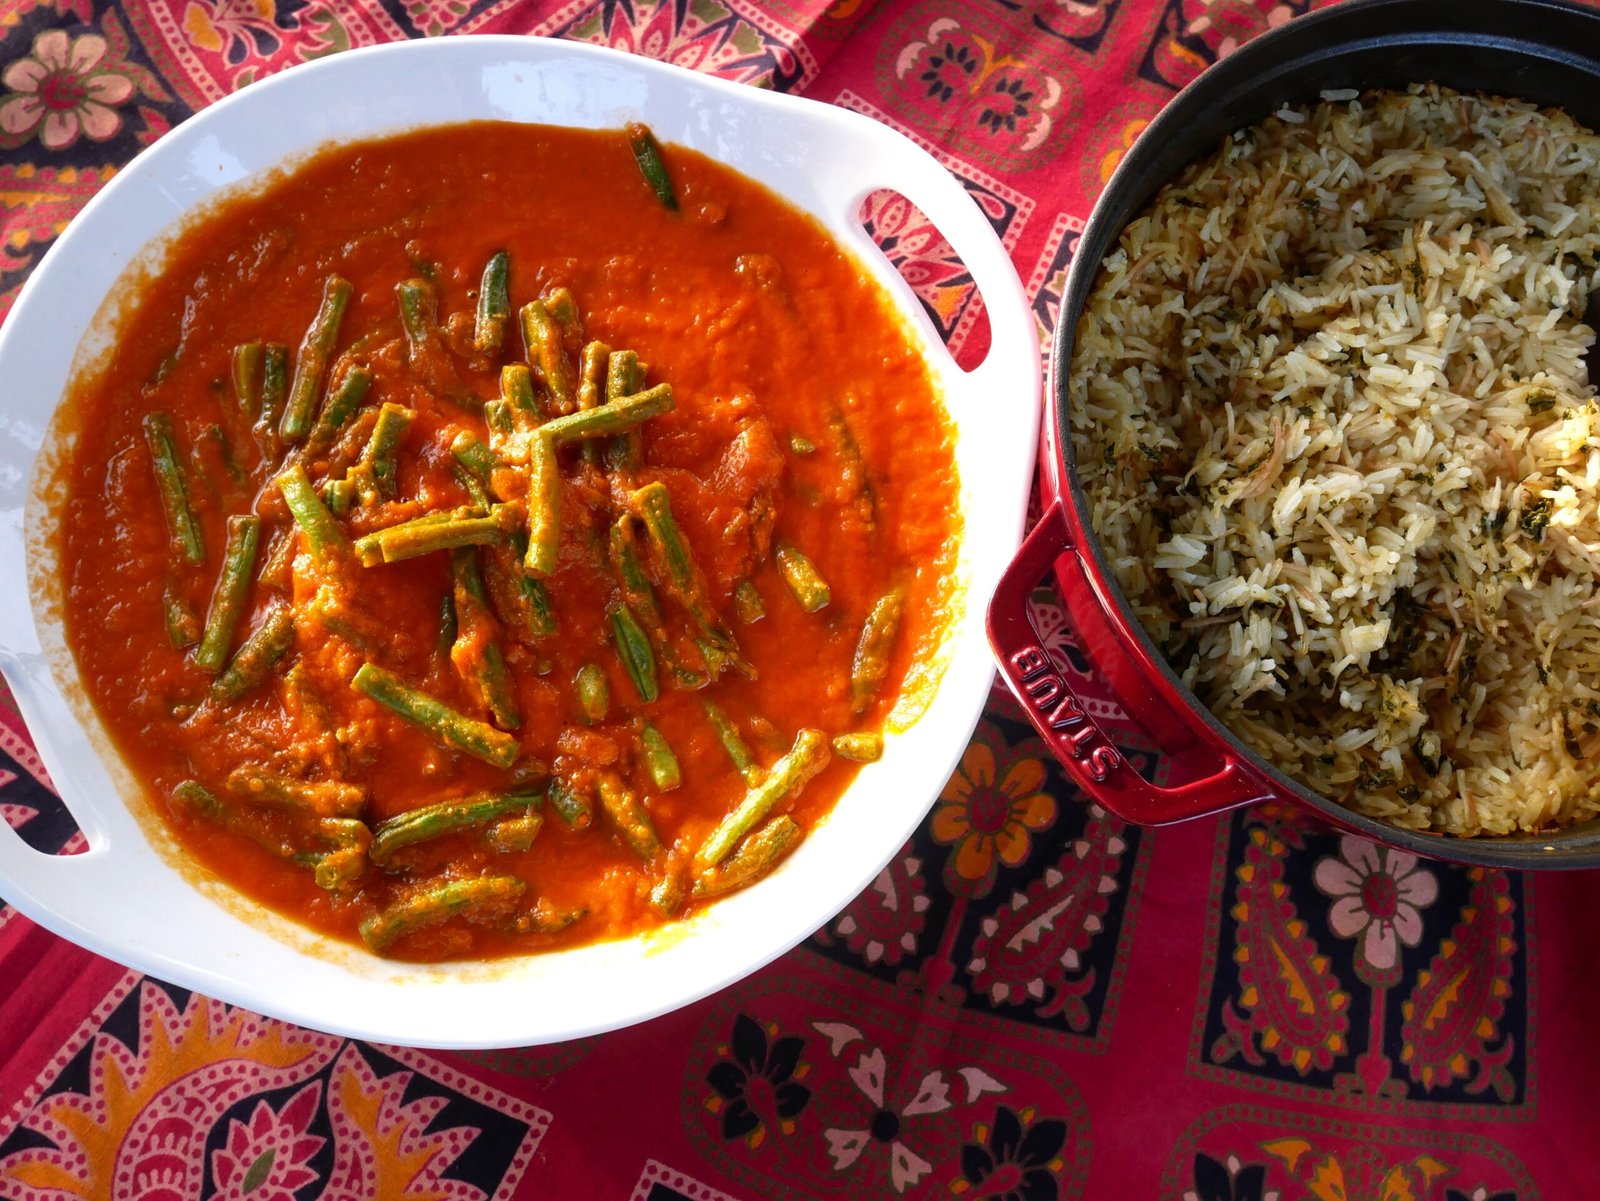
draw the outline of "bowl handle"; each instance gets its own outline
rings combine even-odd
[[[1160,748],[1170,758],[1174,775],[1189,782],[1164,788],[1145,780],[1112,743],[1050,658],[1031,622],[1027,606],[1031,592],[1048,575],[1073,618],[1075,641],[1100,676],[1107,675],[1114,656],[1122,656],[1121,668],[1135,666],[1086,569],[1083,555],[1073,540],[1061,499],[1056,499],[1024,541],[997,588],[988,611],[988,633],[1003,678],[1046,743],[1085,794],[1124,820],[1143,825],[1160,825],[1214,813],[1271,798],[1277,791],[1234,751],[1208,743],[1198,732]],[[1163,700],[1151,694],[1129,712],[1135,722],[1167,731],[1192,727]]]

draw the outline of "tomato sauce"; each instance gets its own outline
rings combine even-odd
[[[679,207],[670,211],[646,185],[625,134],[479,122],[329,149],[198,216],[174,240],[161,267],[124,297],[113,352],[65,401],[74,438],[61,536],[69,640],[100,716],[185,852],[250,896],[319,930],[354,941],[363,922],[436,883],[506,875],[526,885],[514,903],[423,922],[382,951],[415,960],[495,956],[631,935],[708,902],[652,903],[662,879],[692,880],[696,851],[752,787],[719,741],[703,702],[729,714],[764,772],[788,751],[802,728],[833,736],[881,730],[913,662],[930,654],[945,625],[959,520],[951,430],[925,365],[875,282],[812,219],[732,170],[678,146],[663,152]],[[393,495],[359,502],[335,520],[350,540],[424,513],[474,504],[450,447],[462,430],[490,441],[482,405],[499,397],[501,367],[524,361],[518,308],[563,287],[576,299],[583,339],[637,352],[647,386],[670,384],[673,408],[638,425],[643,455],[624,487],[578,443],[559,448],[560,540],[556,567],[544,579],[556,632],[530,637],[494,612],[477,626],[502,654],[518,711],[518,762],[507,770],[451,748],[351,685],[362,664],[373,663],[474,721],[494,724],[441,633],[443,599],[453,593],[449,551],[368,566],[321,563],[275,485],[289,451],[319,489],[348,464],[351,441],[307,454],[262,437],[230,387],[234,347],[263,340],[297,350],[333,275],[353,284],[333,353],[371,374],[361,412],[392,402],[414,414],[397,446]],[[643,701],[620,657],[610,616],[621,596],[606,538],[640,487],[662,483],[711,605],[749,665],[696,687],[673,678],[658,643],[659,697]],[[328,888],[299,854],[303,814],[253,805],[226,784],[242,763],[294,780],[357,785],[366,828],[438,801],[509,789],[541,794],[542,828],[526,847],[497,845],[475,826],[415,845]],[[176,608],[204,620],[220,575],[229,516],[259,516],[260,549],[229,655],[277,608],[293,613],[293,644],[261,684],[225,701],[165,618]],[[545,795],[556,777],[593,796],[596,772],[622,780],[645,808],[661,846],[647,858],[630,846],[599,803],[587,828],[568,826]],[[144,417],[166,413],[204,554],[191,563],[169,531]],[[882,686],[853,704],[851,665],[869,612],[893,588],[905,595]],[[506,251],[511,323],[499,356],[474,351],[471,326],[486,261]],[[808,831],[827,815],[859,767],[839,755],[774,810]],[[426,362],[408,350],[395,285],[425,278],[437,297],[440,353]],[[775,545],[801,549],[832,593],[814,613],[791,595],[772,553]],[[639,736],[648,721],[674,751],[683,783],[661,788],[646,769]],[[696,664],[686,615],[665,590],[662,561],[644,557],[679,655]],[[190,781],[251,822],[252,837],[172,799]],[[610,689],[603,714],[585,716],[573,682],[585,664],[600,668]],[[330,579],[350,607],[348,624],[323,620],[312,602]],[[524,467],[510,466],[503,500],[530,505]],[[747,582],[759,598],[762,617],[749,622],[734,595]],[[533,907],[549,921],[515,922]]]

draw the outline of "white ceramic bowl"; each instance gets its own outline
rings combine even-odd
[[[959,182],[910,140],[867,118],[830,106],[716,80],[609,50],[530,37],[475,37],[403,43],[344,53],[268,78],[196,115],[138,157],[83,210],[33,273],[0,334],[0,662],[51,775],[89,842],[87,853],[59,858],[36,853],[0,821],[0,896],[52,931],[141,971],[269,1015],[339,1034],[438,1048],[528,1045],[591,1034],[646,1019],[711,993],[774,959],[829,919],[872,880],[920,821],[953,768],[979,715],[993,672],[983,625],[983,605],[1020,540],[1038,427],[1039,360],[1033,318],[1007,253]],[[886,288],[921,341],[956,426],[964,535],[958,568],[965,601],[946,637],[947,666],[931,707],[910,729],[889,739],[883,760],[864,769],[832,815],[776,874],[678,927],[642,937],[492,964],[416,965],[388,962],[318,936],[183,868],[178,852],[110,743],[83,691],[64,639],[46,465],[63,451],[50,425],[71,374],[106,344],[102,302],[129,265],[149,261],[174,224],[224,191],[323,144],[474,118],[599,128],[645,119],[663,139],[691,146],[763,182],[818,218]],[[970,374],[957,368],[909,290],[857,223],[861,199],[877,187],[895,187],[927,213],[964,259],[987,303],[993,349]]]

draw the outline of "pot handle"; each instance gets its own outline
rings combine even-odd
[[[1046,743],[1082,791],[1113,814],[1138,825],[1160,825],[1210,814],[1271,798],[1275,791],[1238,754],[1196,736],[1185,744],[1163,746],[1183,784],[1163,788],[1144,779],[1104,733],[1043,647],[1027,613],[1029,595],[1047,574],[1074,616],[1078,645],[1101,675],[1113,656],[1129,656],[1097,593],[1069,528],[1061,500],[1055,500],[1025,540],[1003,576],[988,609],[988,634],[1003,678]],[[1180,726],[1183,721],[1168,708],[1161,726]],[[1143,703],[1146,711],[1165,702],[1153,696]],[[1084,624],[1095,613],[1103,617],[1099,625]],[[1129,714],[1143,725],[1138,705]]]

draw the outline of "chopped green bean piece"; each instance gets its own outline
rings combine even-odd
[[[613,436],[632,428],[651,418],[673,410],[674,402],[671,384],[662,383],[643,391],[618,399],[598,408],[574,412],[550,419],[539,432],[559,445],[583,439]]]
[[[625,669],[641,700],[647,703],[653,702],[660,696],[654,655],[648,638],[631,611],[626,605],[618,605],[612,609],[610,617],[615,644]]]
[[[663,734],[653,724],[645,723],[640,733],[644,762],[653,784],[659,791],[672,791],[681,785],[681,771],[679,763],[670,745]]]
[[[629,349],[612,352],[608,360],[605,387],[606,399],[608,403],[639,392],[644,387],[645,373],[636,353]],[[639,427],[635,427],[613,438],[607,443],[604,455],[606,466],[612,470],[626,475],[638,470],[642,462],[642,435]]]
[[[279,436],[278,432],[287,401],[289,352],[285,344],[269,343],[263,347],[259,414],[254,427],[257,439],[270,453],[276,450]]]
[[[797,793],[828,764],[831,756],[826,735],[815,729],[801,729],[790,752],[776,763],[760,783],[751,788],[739,805],[722,821],[698,852],[697,859],[702,864],[712,866],[724,859],[740,840],[765,818],[779,802]]]
[[[188,562],[199,565],[205,561],[203,533],[189,503],[188,489],[181,458],[176,446],[170,417],[166,413],[157,411],[149,414],[143,419],[143,430],[151,454],[155,477],[170,538]]]
[[[259,341],[251,341],[237,345],[233,352],[231,363],[231,380],[235,397],[241,413],[249,420],[255,420],[260,413],[261,399],[261,376],[263,357],[263,344]]]
[[[362,453],[360,463],[370,468],[377,494],[386,499],[391,499],[396,495],[397,481],[397,454],[399,446],[416,415],[414,411],[392,402],[385,402],[379,409],[377,419],[367,444]]]
[[[649,896],[651,906],[664,916],[670,918],[678,916],[688,899],[689,891],[686,871],[680,869],[668,869],[652,887]]]
[[[613,771],[600,771],[596,777],[596,790],[603,810],[625,843],[644,860],[651,860],[660,849],[660,841],[649,814],[638,795]]]
[[[368,801],[366,788],[340,781],[306,781],[276,773],[254,765],[243,765],[230,772],[226,783],[229,791],[255,803],[305,812],[321,817],[355,817]]]
[[[356,556],[366,566],[397,562],[442,550],[485,545],[503,541],[508,537],[508,523],[515,514],[501,511],[510,506],[494,506],[487,515],[477,516],[446,515],[442,520],[426,521],[420,519],[385,528],[364,536],[355,543]]]
[[[503,366],[500,378],[500,388],[501,396],[511,410],[531,415],[536,422],[543,422],[548,416],[534,388],[529,367],[519,364]]]
[[[474,476],[486,487],[490,485],[494,472],[505,467],[497,455],[474,434],[466,429],[456,433],[451,442],[451,453],[457,463]]]
[[[863,712],[888,675],[890,657],[901,620],[905,597],[904,588],[894,588],[876,602],[864,624],[853,657],[851,675],[851,699],[853,711],[858,714]]]
[[[520,722],[515,687],[498,642],[495,624],[489,612],[487,598],[473,551],[459,547],[450,553],[455,612],[458,626],[456,638],[450,652],[452,662],[480,704],[487,708],[496,724],[503,729],[518,729]]]
[[[544,816],[536,811],[531,811],[521,816],[506,818],[490,826],[485,835],[486,840],[493,849],[501,853],[523,852],[530,848],[544,825]]]
[[[344,373],[327,398],[311,429],[306,442],[305,453],[308,457],[316,457],[331,447],[341,431],[360,407],[372,382],[372,375],[365,367],[355,366]]]
[[[763,774],[749,748],[733,722],[721,708],[711,701],[703,701],[703,708],[715,731],[719,741],[733,764],[749,785],[753,786],[761,780]]]
[[[881,758],[883,749],[883,740],[880,734],[872,732],[852,732],[835,736],[831,743],[833,751],[843,759],[861,763],[874,762]]]
[[[331,275],[325,280],[321,303],[301,342],[279,429],[280,436],[287,441],[300,441],[311,431],[324,373],[336,342],[344,314],[354,290],[349,282],[336,275]]]
[[[561,523],[561,482],[554,443],[541,429],[529,442],[528,545],[525,560],[526,569],[536,577],[547,577],[554,573],[558,560]]]
[[[332,515],[337,518],[346,516],[358,500],[358,492],[355,484],[346,478],[330,480],[324,485],[321,494],[322,500]]]
[[[455,916],[481,917],[504,911],[522,896],[528,885],[515,876],[488,876],[425,885],[389,907],[362,920],[359,927],[362,938],[371,950],[381,954],[402,937],[439,924]]]
[[[381,822],[374,828],[370,856],[374,863],[383,866],[402,848],[464,830],[486,825],[507,817],[526,815],[541,802],[537,793],[510,793],[486,792],[421,806]]]
[[[791,594],[806,612],[815,613],[826,607],[831,601],[831,589],[809,558],[792,546],[778,545],[775,554],[780,573]]]
[[[201,620],[193,605],[175,590],[170,580],[164,589],[162,598],[164,623],[169,640],[174,649],[183,650],[199,641],[202,634]]]
[[[442,744],[501,768],[510,768],[522,751],[515,737],[464,715],[425,693],[411,687],[391,673],[369,662],[356,671],[351,686],[428,733]]]
[[[217,676],[212,685],[212,695],[219,700],[237,700],[263,682],[294,641],[294,620],[292,612],[287,605],[276,604],[240,647],[227,667]]]
[[[500,249],[490,257],[482,275],[475,318],[473,342],[474,349],[482,354],[498,355],[501,351],[510,314],[509,283],[509,257],[506,251]]]
[[[261,520],[254,516],[231,516],[227,523],[227,541],[221,573],[212,597],[202,639],[194,655],[194,663],[203,670],[214,672],[220,670],[226,660],[236,630],[243,614],[253,574],[260,536]]]
[[[605,673],[598,665],[587,663],[580,667],[574,679],[574,686],[580,712],[591,725],[605,720],[610,704],[609,686]]]
[[[349,543],[339,523],[328,510],[310,481],[303,466],[297,462],[277,477],[276,484],[283,496],[294,519],[305,536],[308,548],[320,567],[330,567],[349,547]]]
[[[561,325],[552,314],[545,298],[524,305],[519,314],[527,361],[549,397],[551,411],[559,415],[571,414],[576,406],[576,392],[573,367],[569,358]]]
[[[764,605],[759,592],[752,581],[747,579],[741,582],[734,591],[735,608],[740,620],[746,624],[753,624],[761,620],[765,615]]]
[[[659,144],[648,126],[635,122],[628,125],[626,131],[636,162],[645,181],[661,204],[668,210],[678,211],[678,201]]]
[[[699,899],[708,899],[746,886],[767,875],[802,841],[804,833],[801,827],[788,815],[779,815],[748,835],[737,849],[720,866],[698,873],[694,883],[694,896]]]
[[[551,779],[547,788],[546,800],[569,828],[578,831],[588,828],[592,821],[592,805],[585,795],[565,780],[558,777]]]

